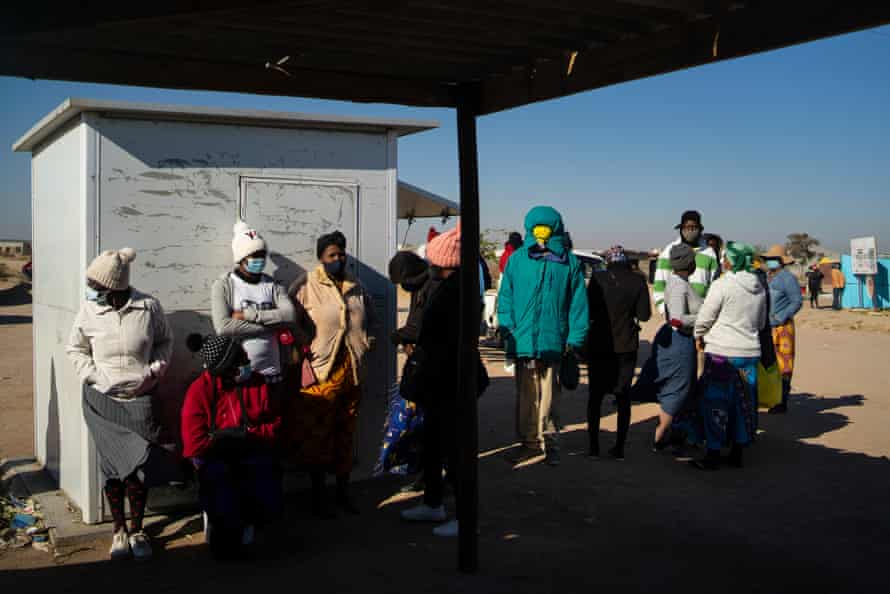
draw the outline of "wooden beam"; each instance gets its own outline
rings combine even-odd
[[[360,71],[332,71],[309,69],[292,69],[290,77],[257,65],[221,60],[208,60],[178,56],[161,56],[120,51],[61,48],[35,48],[0,40],[0,75],[16,76],[34,79],[49,79],[198,90],[208,90],[320,98],[361,102],[396,103],[419,106],[454,107],[453,86],[391,77],[372,76]]]
[[[573,94],[619,83],[779,48],[883,24],[890,23],[890,2],[851,5],[824,0],[797,0],[780,4],[764,2],[759,9],[745,8],[728,12],[718,20],[714,18],[701,19],[684,26],[674,27],[649,36],[579,53],[571,76],[567,76],[567,64],[560,61],[549,61],[532,68],[524,68],[506,76],[488,78],[481,85],[480,114],[487,114],[535,102]],[[719,25],[720,34],[716,57],[713,56],[714,39]]]
[[[456,439],[458,448],[457,497],[457,513],[459,521],[458,558],[459,570],[473,574],[478,568],[478,420],[477,375],[479,355],[478,345],[481,304],[479,292],[480,230],[478,176],[478,160],[476,124],[478,89],[472,84],[458,88],[457,118],[461,213],[460,324],[457,407]]]

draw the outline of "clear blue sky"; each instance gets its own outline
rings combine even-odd
[[[890,247],[890,26],[626,84],[483,117],[479,122],[482,228],[518,228],[528,207],[547,203],[562,211],[578,246],[605,247],[617,241],[635,249],[662,245],[674,235],[672,228],[685,208],[701,209],[707,229],[728,238],[766,244],[782,241],[789,231],[809,232],[831,248],[847,251],[849,237],[875,234],[884,250]],[[5,181],[0,190],[4,215],[0,221],[0,237],[26,237],[30,235],[29,154],[12,154],[8,147],[36,121],[69,96],[231,107],[439,119],[441,129],[403,139],[400,146],[400,178],[456,200],[458,184],[454,116],[453,111],[223,93],[192,92],[0,78],[0,161],[0,173]]]

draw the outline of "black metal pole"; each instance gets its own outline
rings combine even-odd
[[[472,89],[460,89],[457,112],[458,143],[460,180],[461,243],[460,349],[457,403],[457,437],[459,465],[458,471],[457,508],[459,523],[458,557],[460,570],[470,574],[478,569],[478,436],[477,379],[478,341],[481,313],[481,301],[479,293],[479,227],[478,159],[476,137],[476,99]]]

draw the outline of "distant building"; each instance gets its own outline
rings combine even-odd
[[[0,256],[17,257],[29,256],[31,253],[31,242],[24,240],[0,240]]]

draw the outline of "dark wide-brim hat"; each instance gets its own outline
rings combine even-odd
[[[679,229],[688,221],[692,221],[696,223],[701,227],[703,227],[701,219],[701,214],[697,211],[693,210],[689,210],[684,212],[681,218],[681,222],[675,226],[675,229]]]

